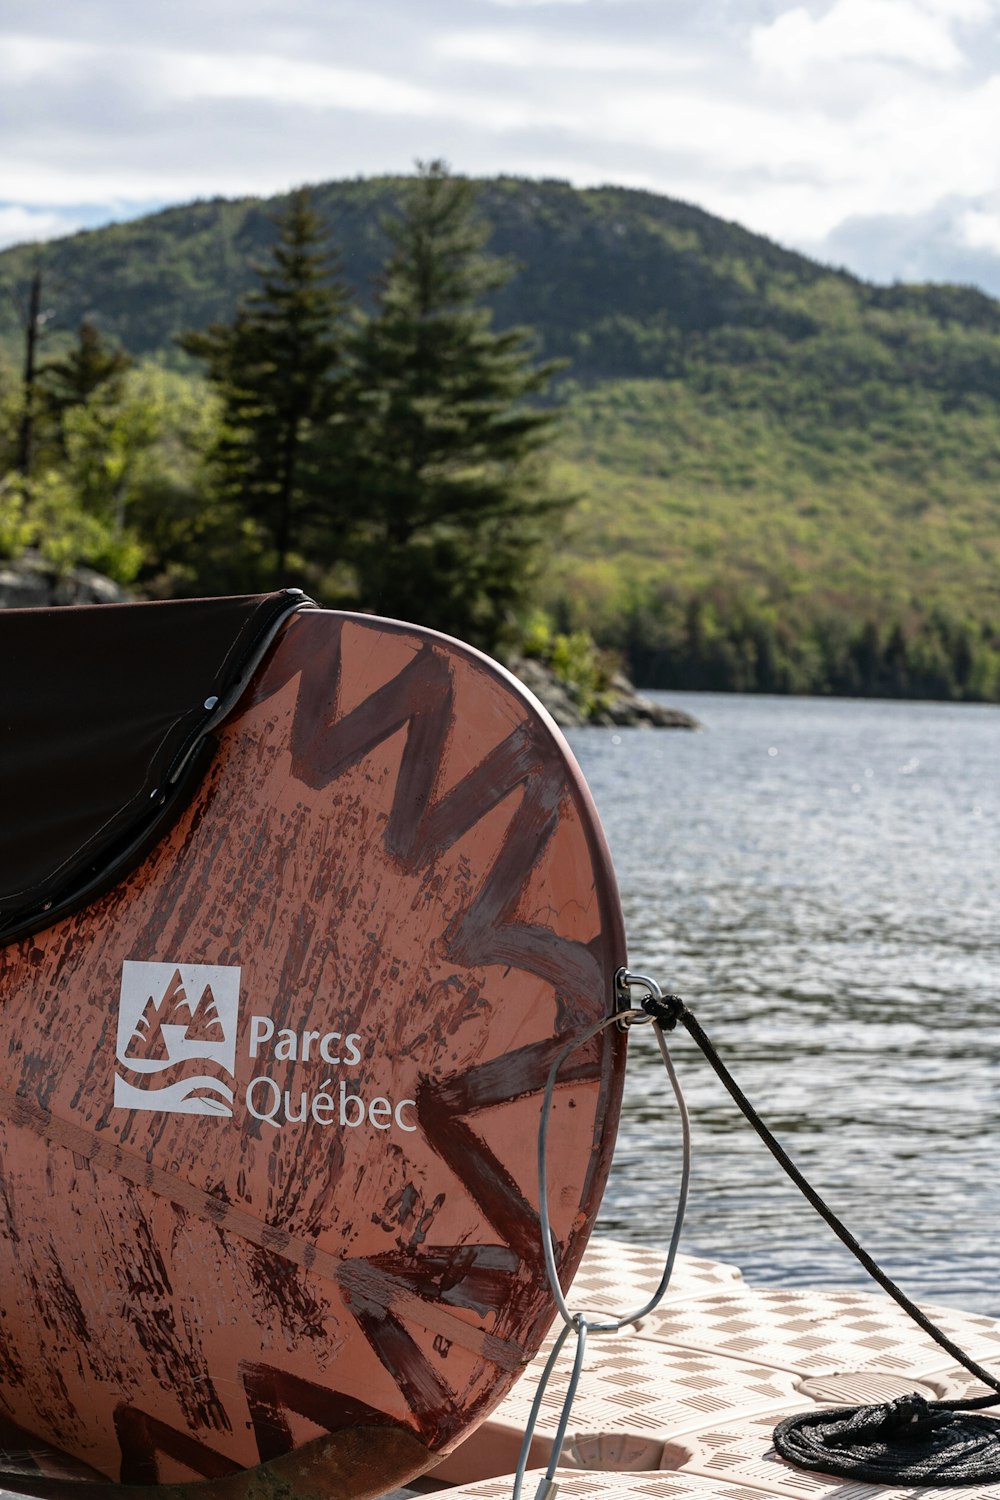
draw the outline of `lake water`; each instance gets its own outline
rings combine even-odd
[[[913,1297],[1000,1314],[1000,709],[986,706],[671,694],[662,699],[693,712],[706,733],[582,730],[569,736],[602,816],[616,866],[627,923],[630,966],[685,997],[743,1087],[798,1164],[865,1246]],[[694,1123],[694,1176],[682,1249],[738,1264],[755,1284],[873,1285],[773,1163],[684,1032],[670,1042]],[[653,1039],[642,1030],[632,1036],[623,1122],[599,1229],[645,1243],[666,1243],[672,1221],[679,1155],[676,1116]]]

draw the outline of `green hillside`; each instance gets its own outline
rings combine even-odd
[[[556,458],[557,473],[580,498],[543,600],[567,625],[586,625],[623,650],[647,680],[728,686],[938,692],[994,697],[1000,695],[1000,304],[968,287],[871,287],[686,205],[647,193],[503,179],[480,184],[480,206],[495,228],[491,249],[516,261],[518,272],[494,300],[496,322],[532,325],[540,354],[570,361],[560,393],[568,407]],[[273,201],[202,202],[61,241],[45,249],[46,298],[68,335],[87,314],[130,352],[186,368],[173,340],[178,332],[230,314],[273,238]],[[398,180],[324,184],[316,199],[342,250],[346,279],[363,294],[385,255],[379,221],[399,191]],[[17,310],[35,253],[25,246],[0,254],[0,348],[15,356],[21,336]]]
[[[814,319],[795,304],[795,296],[823,278],[821,267],[690,206],[650,194],[621,189],[577,191],[562,183],[502,179],[481,184],[480,208],[494,228],[491,250],[516,262],[518,277],[494,299],[498,323],[524,322],[536,327],[544,353],[572,358],[577,372],[586,378],[668,372],[685,336],[714,330],[770,328],[784,337],[799,338],[814,330]],[[207,201],[171,209],[132,222],[72,236],[46,247],[46,272],[60,325],[71,331],[84,315],[96,314],[104,331],[135,355],[173,351],[172,338],[183,329],[230,316],[240,295],[254,283],[252,269],[274,242],[273,211],[287,200]],[[346,279],[363,295],[382,266],[386,245],[379,222],[398,200],[400,179],[330,183],[315,189],[315,202],[342,248]],[[10,350],[19,335],[15,288],[26,281],[35,257],[29,246],[0,253],[0,339]]]

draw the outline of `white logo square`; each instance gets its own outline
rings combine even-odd
[[[218,1075],[225,1073],[234,1078],[241,967],[125,960],[122,973],[116,1055],[119,1067],[115,1075],[114,1106],[134,1110],[232,1116],[233,1091]]]

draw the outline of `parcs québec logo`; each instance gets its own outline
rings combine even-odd
[[[233,1116],[233,1092],[223,1075],[234,1078],[241,975],[240,966],[182,964],[125,960],[123,964],[117,1037],[114,1106],[124,1109]]]

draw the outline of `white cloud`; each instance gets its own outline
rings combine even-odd
[[[666,0],[422,0],[284,0],[215,0],[207,10],[195,0],[144,10],[116,0],[5,0],[3,11],[14,37],[0,36],[0,202],[9,202],[0,235],[17,238],[72,229],[83,203],[91,222],[197,196],[273,193],[303,181],[409,169],[415,157],[444,156],[461,172],[560,176],[580,184],[627,183],[680,197],[807,251],[829,243],[871,265],[877,234],[911,263],[919,225],[934,224],[934,268],[946,267],[950,245],[962,274],[996,256],[1000,168],[1000,0],[701,0],[693,7]]]
[[[929,12],[960,23],[984,23],[993,18],[1000,17],[1000,0],[921,0],[922,7]]]
[[[384,74],[262,53],[149,50],[126,45],[55,42],[47,38],[19,37],[6,40],[0,64],[0,75],[10,87],[46,81],[51,85],[69,72],[104,67],[113,62],[133,85],[141,79],[155,98],[173,102],[195,99],[246,99],[292,103],[309,107],[337,107],[389,113],[427,113],[434,107],[430,92]]]
[[[947,72],[957,69],[964,60],[947,24],[954,16],[954,5],[942,4],[925,6],[913,0],[838,0],[818,20],[802,5],[785,12],[769,25],[755,28],[750,43],[755,61],[793,76],[809,67],[866,59],[876,59],[908,64],[935,72]]]
[[[26,242],[41,241],[73,233],[82,226],[82,215],[62,212],[56,209],[34,208],[18,205],[0,206],[0,248]]]
[[[434,111],[434,97],[427,91],[385,74],[259,54],[195,54],[178,52],[136,59],[142,64],[157,68],[164,96],[177,100],[202,99],[240,99],[292,104],[300,107],[348,109],[374,113],[425,115]]]
[[[602,41],[582,41],[552,37],[526,31],[481,31],[444,34],[431,44],[435,56],[452,61],[481,63],[506,68],[543,69],[549,72],[585,72],[595,74],[676,74],[703,68],[709,63],[705,56],[663,42],[641,46]]]
[[[488,0],[488,2],[498,8],[505,9],[540,9],[550,7],[565,7],[569,6],[582,7],[592,4],[594,0]],[[614,3],[614,0],[599,0],[599,3]]]
[[[970,248],[978,250],[988,250],[1000,256],[1000,208],[989,210],[979,207],[968,209],[959,219],[959,226],[965,242]]]
[[[994,296],[1000,296],[1000,255],[995,244],[977,247],[962,240],[959,226],[972,221],[974,234],[981,231],[986,239],[991,231],[989,204],[954,198],[941,200],[922,214],[881,214],[845,218],[825,241],[811,248],[822,259],[832,264],[852,266],[859,273],[877,281],[948,282],[978,286]],[[995,215],[996,232],[1000,234],[1000,214]],[[993,204],[1000,208],[1000,195]]]
[[[865,195],[872,207],[917,209],[927,207],[939,198],[951,195],[975,196],[990,191],[998,181],[996,140],[1000,139],[1000,74],[978,86],[945,94],[931,88],[888,98],[871,106],[856,139],[856,172],[864,177]],[[873,158],[866,164],[866,153]]]
[[[211,197],[221,192],[235,196],[277,192],[303,180],[304,173],[277,176],[271,163],[264,166],[251,163],[221,167],[216,159],[164,165],[152,174],[146,162],[101,161],[99,150],[63,164],[0,158],[0,199],[21,204],[30,214],[56,213],[70,227],[57,232],[69,232],[79,224],[78,206],[82,203],[101,207],[99,218],[102,223],[139,214],[170,203],[179,203],[195,197]],[[66,140],[66,155],[71,155],[72,141]]]
[[[9,87],[64,81],[67,73],[105,68],[112,62],[132,86],[142,85],[148,101],[167,104],[202,99],[269,101],[313,108],[342,108],[374,113],[427,114],[435,110],[433,94],[398,78],[367,70],[254,52],[200,52],[196,50],[149,50],[129,45],[73,43],[24,36],[6,39],[0,61],[0,75]]]
[[[578,127],[594,129],[623,144],[642,144],[653,149],[681,153],[714,170],[731,176],[749,170],[817,177],[822,185],[841,172],[840,159],[844,144],[843,133],[837,122],[803,108],[791,130],[782,114],[759,102],[715,98],[688,87],[655,91],[636,89],[592,99],[587,113],[579,116]]]
[[[55,41],[49,38],[17,35],[4,37],[0,57],[0,75],[8,85],[17,86],[41,80],[52,80],[94,57],[97,50],[91,45],[72,42]]]

